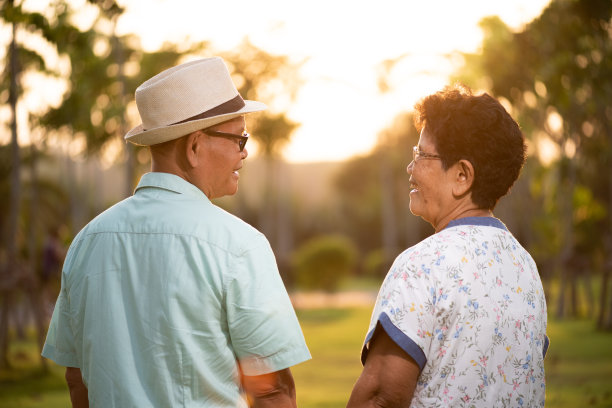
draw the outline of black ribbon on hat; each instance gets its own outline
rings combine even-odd
[[[246,105],[243,99],[239,93],[237,96],[211,109],[199,114],[178,122],[172,124],[170,125],[174,125],[196,120],[203,119],[230,113],[236,112],[241,109]]]

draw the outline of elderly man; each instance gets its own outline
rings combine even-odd
[[[126,141],[150,147],[153,171],[142,176],[133,196],[113,206],[90,222],[73,240],[62,271],[62,284],[42,355],[65,367],[73,406],[116,407],[246,407],[249,400],[254,406],[295,407],[295,387],[289,367],[311,358],[268,242],[260,232],[212,204],[210,199],[236,193],[242,161],[248,156],[244,114],[266,109],[263,103],[242,100],[223,61],[217,57],[189,62],[167,70],[144,82],[136,91],[136,101],[143,123],[126,134]]]

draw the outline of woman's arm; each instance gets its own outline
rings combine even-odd
[[[383,328],[378,325],[370,343],[370,349],[361,375],[355,385],[348,403],[347,408],[384,407],[409,407],[420,372],[418,364],[390,338]]]

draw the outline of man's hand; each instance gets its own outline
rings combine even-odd
[[[391,339],[382,327],[378,325],[370,343],[370,349],[361,375],[355,385],[348,403],[347,408],[384,407],[409,407],[411,402],[418,378],[420,374],[420,369],[417,363]]]
[[[72,406],[74,408],[89,408],[88,397],[88,391],[82,380],[81,372],[79,368],[67,367],[66,369],[65,378],[68,385]]]
[[[250,376],[242,375],[242,384],[249,401],[249,406],[256,408],[274,407],[275,408],[293,408],[297,407],[295,385],[290,369],[287,368],[279,371],[267,374],[255,376]]]

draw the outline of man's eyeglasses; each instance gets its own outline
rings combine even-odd
[[[436,154],[429,153],[423,152],[420,150],[418,146],[414,146],[413,149],[413,160],[414,162],[418,161],[418,159],[422,158],[427,159],[425,158],[434,159],[441,159],[442,157]]]
[[[216,137],[220,137],[228,139],[237,141],[239,147],[239,151],[242,152],[249,138],[250,134],[245,131],[241,135],[230,133],[223,132],[212,130],[202,130],[202,132],[210,136]]]

